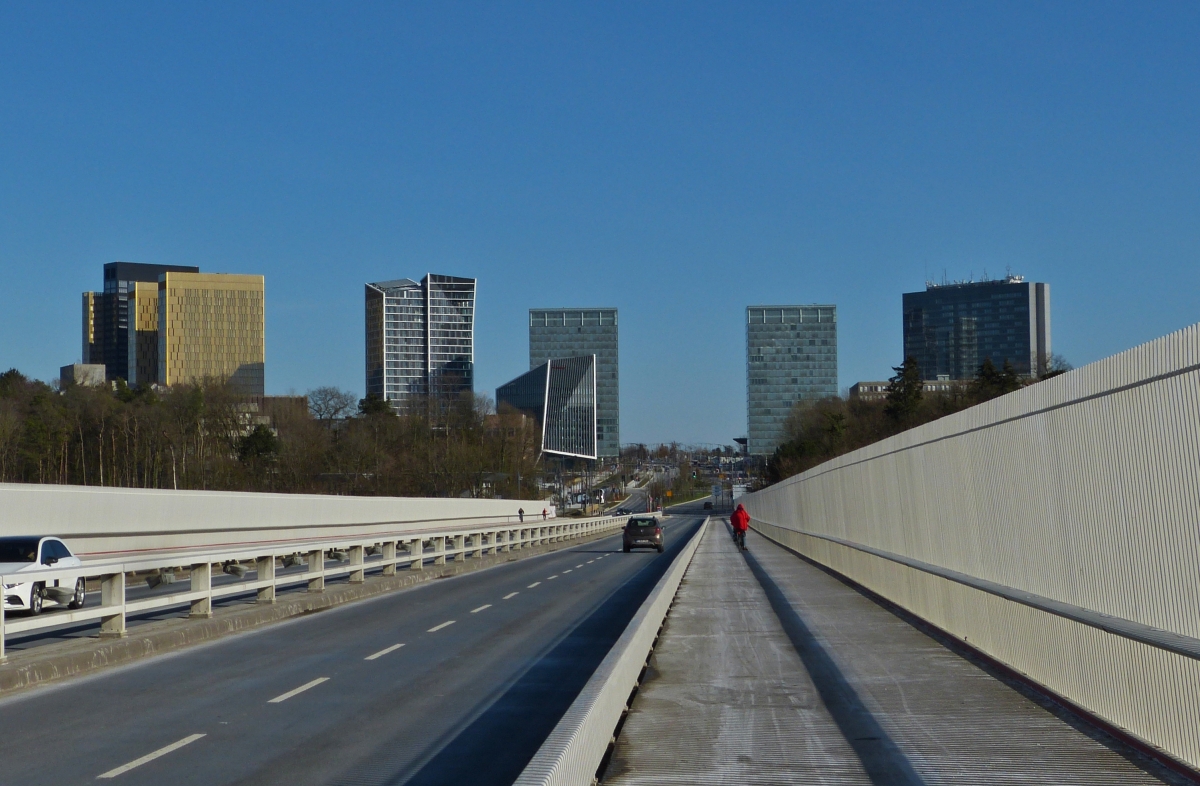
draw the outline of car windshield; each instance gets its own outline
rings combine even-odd
[[[39,538],[7,537],[0,539],[0,563],[16,563],[20,562],[31,563],[36,560]]]

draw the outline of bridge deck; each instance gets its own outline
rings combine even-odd
[[[1131,785],[1190,782],[1001,681],[833,577],[752,533],[746,558],[737,552],[720,521],[714,521],[705,535],[679,593],[649,670],[622,730],[603,783],[607,784],[938,784],[942,783]]]

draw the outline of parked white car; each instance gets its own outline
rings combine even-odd
[[[3,577],[3,610],[24,611],[31,615],[39,614],[45,604],[76,609],[84,606],[86,594],[83,574],[40,582],[32,575],[29,581],[14,581],[14,577],[24,573],[34,574],[41,570],[81,568],[82,563],[61,540],[55,537],[13,536],[0,538],[0,573]]]

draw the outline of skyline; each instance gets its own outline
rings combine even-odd
[[[267,391],[278,394],[332,384],[363,395],[362,283],[435,271],[478,278],[476,390],[488,393],[526,368],[528,308],[612,305],[622,310],[621,441],[727,442],[746,432],[745,306],[757,303],[833,303],[839,307],[839,388],[886,376],[902,359],[901,293],[922,290],[925,280],[1012,273],[1053,286],[1054,350],[1078,367],[1197,322],[1199,165],[1194,140],[1200,59],[1193,46],[1200,12],[1185,6],[1141,9],[1098,3],[1021,9],[1007,6],[766,4],[747,10],[698,5],[686,17],[670,7],[465,6],[459,10],[332,6],[161,8],[72,5],[65,14],[28,6],[6,10],[0,111],[20,121],[0,126],[0,262],[7,284],[0,299],[0,364],[46,380],[79,357],[78,300],[107,261],[197,265],[207,271],[267,276]]]

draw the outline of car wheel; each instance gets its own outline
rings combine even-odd
[[[630,553],[631,549],[631,547],[627,545],[623,547],[624,554],[625,553]]]
[[[73,598],[68,605],[68,609],[78,609],[84,607],[86,600],[86,588],[85,579],[81,577],[77,580]]]
[[[43,605],[42,588],[40,584],[35,584],[31,589],[28,613],[29,616],[35,616],[41,613]]]
[[[664,545],[660,545],[656,547],[659,554],[663,553],[664,549]]]

